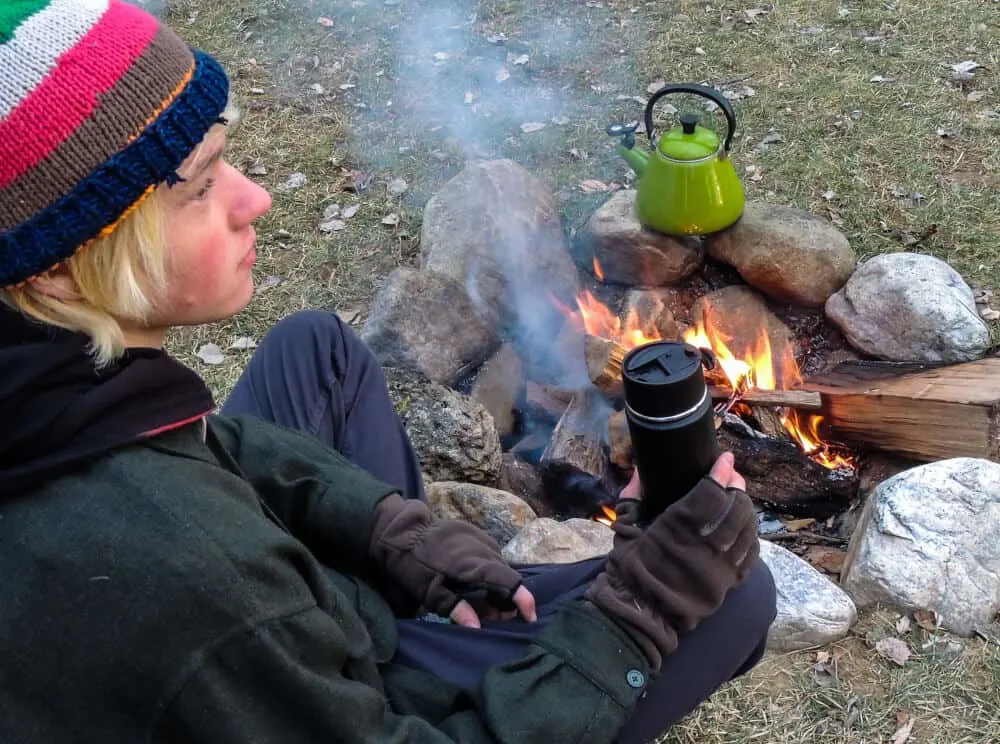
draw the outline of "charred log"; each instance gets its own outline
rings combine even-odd
[[[726,421],[717,431],[720,448],[734,452],[736,468],[747,480],[747,491],[751,498],[777,511],[800,517],[828,518],[837,514],[849,506],[857,491],[857,477],[854,471],[846,469],[834,470],[826,468],[807,457],[793,443],[764,436],[756,436]]]
[[[553,509],[563,517],[592,516],[602,503],[610,503],[613,499],[608,488],[609,466],[604,439],[605,411],[600,410],[603,404],[595,390],[585,389],[576,393],[557,424],[539,463],[539,469],[548,499]]]

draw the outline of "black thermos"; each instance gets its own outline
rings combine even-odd
[[[702,367],[704,360],[712,364],[712,358],[691,345],[680,342],[658,341],[632,349],[623,359],[622,373],[628,425],[642,488],[641,520],[648,523],[671,504],[681,498],[707,474],[719,455],[712,404]]]

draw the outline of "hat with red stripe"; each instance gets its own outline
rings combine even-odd
[[[14,285],[57,266],[94,239],[108,235],[159,184],[176,178],[175,171],[218,120],[227,103],[229,81],[219,64],[210,56],[191,48],[151,14],[120,0],[0,0],[0,287]]]

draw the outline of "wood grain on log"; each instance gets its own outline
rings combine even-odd
[[[624,347],[613,341],[588,334],[584,338],[584,355],[589,378],[598,389],[606,396],[610,398],[618,398],[623,395],[622,376],[622,361],[627,352]]]
[[[606,411],[599,410],[603,404],[597,391],[589,387],[577,392],[557,424],[539,462],[539,468],[548,498],[556,511],[565,516],[591,516],[598,505],[611,499],[605,486],[609,473],[609,464],[605,450],[603,433],[606,422]]]
[[[800,387],[822,394],[824,416],[835,438],[850,444],[874,447],[923,461],[968,456],[1000,461],[1000,359],[990,358],[970,362],[933,367],[872,362],[847,362],[822,375],[810,377]]]
[[[823,402],[822,396],[817,392],[810,390],[766,390],[754,389],[745,393],[741,398],[742,402],[755,407],[784,407],[802,410],[813,410],[818,411],[822,408]],[[714,400],[726,400],[732,392],[730,387],[711,385],[709,389],[710,394]]]

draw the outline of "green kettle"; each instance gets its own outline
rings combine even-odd
[[[652,147],[651,151],[636,149],[634,133],[639,123],[608,126],[608,134],[622,137],[616,148],[638,175],[636,206],[638,218],[643,225],[656,231],[677,236],[705,235],[725,229],[735,223],[742,215],[745,203],[744,188],[728,155],[735,130],[735,115],[728,100],[710,87],[694,84],[671,84],[660,89],[649,99],[645,111],[645,128]],[[727,132],[723,143],[712,129],[701,126],[695,114],[683,114],[678,117],[679,124],[658,137],[654,137],[653,107],[664,96],[679,93],[695,94],[715,102],[726,116]]]

